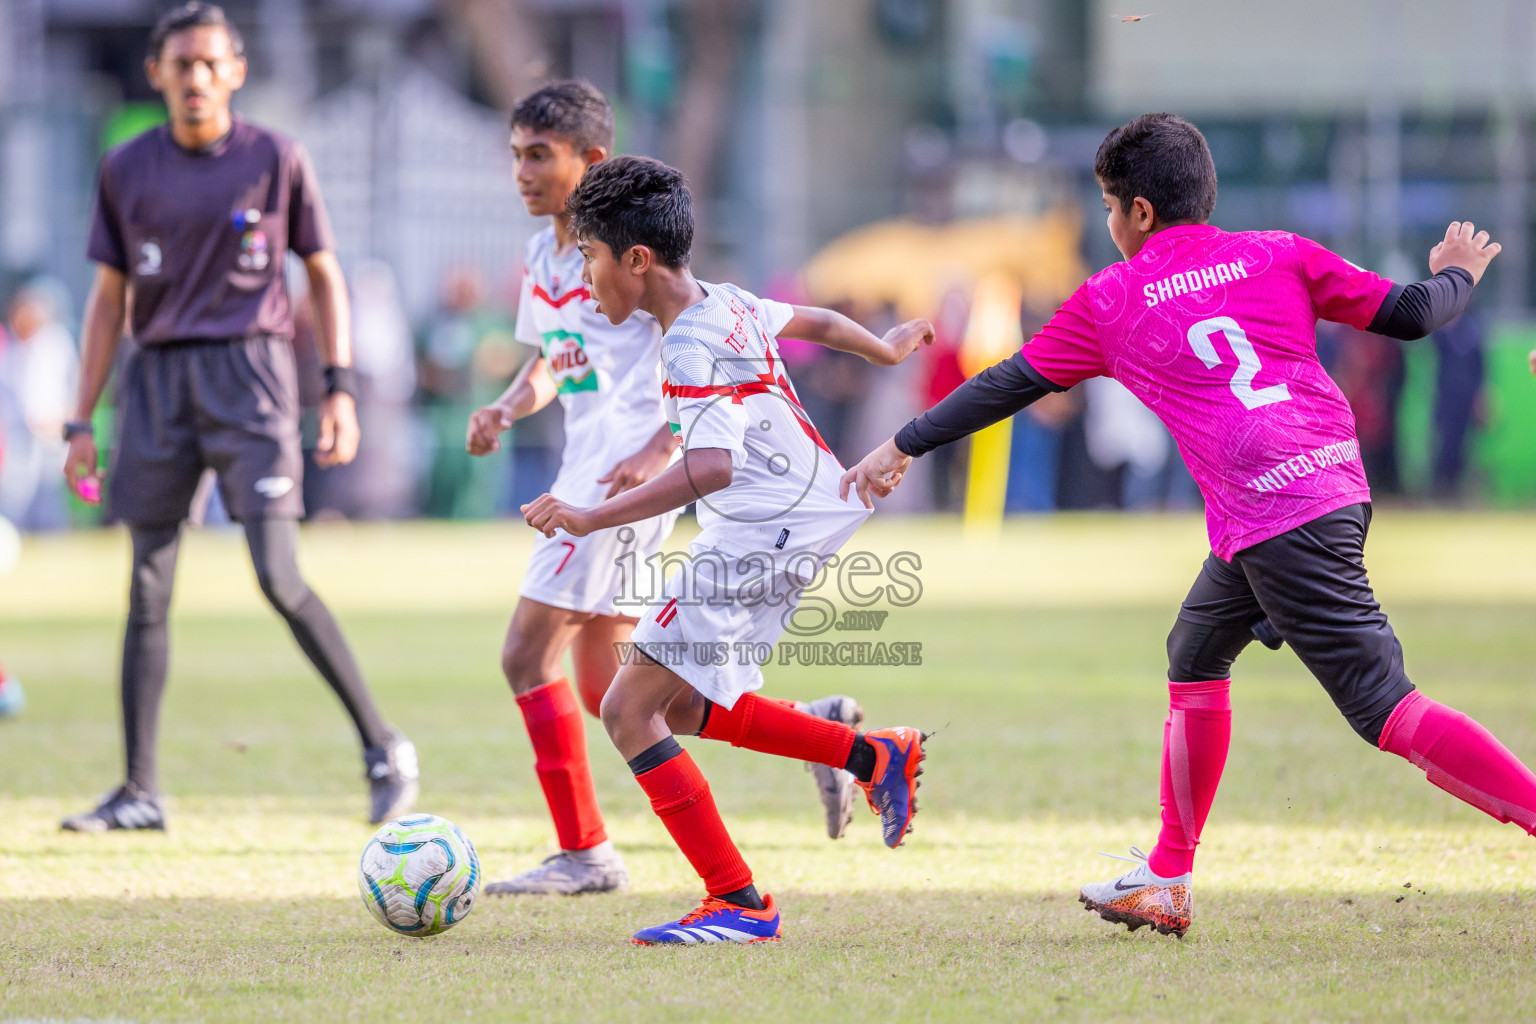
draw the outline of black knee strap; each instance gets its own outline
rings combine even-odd
[[[626,762],[635,776],[644,774],[683,754],[683,749],[673,736],[668,736]]]
[[[1179,682],[1200,682],[1224,680],[1230,678],[1232,664],[1245,647],[1255,639],[1255,632],[1248,627],[1208,626],[1179,617],[1168,637],[1167,650],[1169,663],[1168,680]]]

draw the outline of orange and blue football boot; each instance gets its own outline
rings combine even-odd
[[[634,934],[631,941],[637,945],[678,944],[696,944],[776,942],[781,940],[780,916],[772,896],[764,894],[764,910],[754,911],[708,895],[695,910],[676,921],[644,929]]]
[[[906,835],[912,831],[912,821],[917,812],[916,790],[920,785],[916,778],[922,774],[921,764],[926,756],[921,745],[927,737],[917,729],[904,726],[867,732],[863,737],[875,748],[876,760],[870,783],[860,782],[872,811],[881,817],[884,843],[892,850],[902,845]]]

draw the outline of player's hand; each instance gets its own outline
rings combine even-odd
[[[499,434],[513,426],[513,417],[503,406],[494,403],[480,408],[471,415],[467,429],[466,446],[468,452],[473,455],[486,455],[500,450]]]
[[[1429,266],[1432,274],[1451,266],[1463,268],[1471,275],[1475,286],[1479,282],[1491,260],[1501,251],[1501,246],[1491,241],[1488,231],[1479,231],[1474,234],[1473,222],[1452,222],[1448,227],[1445,238],[1430,251]]]
[[[933,343],[935,336],[934,326],[925,317],[904,322],[888,331],[881,340],[885,349],[885,358],[876,364],[892,366],[902,362],[922,345]]]
[[[355,400],[352,395],[344,392],[337,392],[326,397],[320,406],[316,464],[322,468],[350,464],[356,456],[360,439],[360,429],[358,423]]]
[[[64,468],[66,479],[71,489],[84,500],[92,505],[100,501],[100,481],[98,452],[93,435],[87,434],[77,434],[68,443],[68,450]]]
[[[610,485],[604,497],[611,498],[626,490],[647,482],[667,468],[670,458],[670,450],[656,450],[649,443],[642,450],[620,461],[606,474],[596,481]]]
[[[589,510],[575,508],[546,493],[533,501],[520,507],[527,524],[552,538],[557,530],[562,530],[573,536],[586,536],[592,529]]]
[[[1528,358],[1530,369],[1533,375],[1536,375],[1536,349],[1533,349]]]
[[[867,508],[874,509],[870,493],[886,498],[899,485],[913,458],[899,451],[891,438],[869,454],[859,463],[840,478],[840,497],[846,501],[851,485],[856,489],[859,497]]]

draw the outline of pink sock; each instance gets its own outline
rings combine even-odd
[[[1158,877],[1176,877],[1192,870],[1196,846],[1216,793],[1228,753],[1231,729],[1230,680],[1202,682],[1169,682],[1170,712],[1165,724],[1160,795],[1162,826],[1156,846],[1149,856],[1149,867]]]
[[[1503,822],[1512,822],[1536,836],[1536,776],[1486,729],[1466,715],[1414,691],[1403,697],[1390,716],[1379,740],[1380,749],[1403,757],[1424,771],[1431,783]]]

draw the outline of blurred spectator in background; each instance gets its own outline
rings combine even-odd
[[[1056,509],[1058,502],[1057,489],[1066,427],[1080,412],[1075,395],[1063,391],[1045,396],[1014,417],[1011,461],[1004,509],[1009,513],[1042,512]]]
[[[1439,500],[1455,499],[1460,495],[1466,466],[1465,459],[1468,432],[1476,414],[1485,377],[1484,350],[1487,332],[1485,320],[1474,306],[1432,335],[1437,355],[1437,371],[1433,416],[1432,495]]]
[[[0,470],[0,513],[24,530],[55,530],[69,525],[62,473],[67,447],[62,439],[63,424],[69,419],[77,386],[79,365],[76,343],[62,319],[69,302],[61,284],[39,280],[24,285],[13,297],[7,311],[8,336],[0,350],[0,390],[6,393],[0,415],[8,420],[2,428],[6,434],[7,456]]]
[[[946,293],[933,320],[935,331],[935,341],[919,353],[926,376],[921,409],[930,408],[946,397],[967,378],[960,364],[959,354],[969,317],[969,303],[964,290],[955,287]],[[970,440],[943,446],[921,461],[930,464],[926,467],[930,475],[928,490],[933,511],[959,513],[963,509]]]
[[[1113,507],[1131,510],[1155,509],[1161,506],[1163,474],[1173,448],[1171,438],[1155,415],[1123,385],[1108,377],[1096,377],[1083,382],[1086,402],[1084,429],[1088,456],[1099,469],[1115,476]]]
[[[1402,493],[1397,440],[1398,409],[1406,377],[1406,367],[1401,343],[1393,339],[1344,326],[1326,323],[1321,325],[1320,358],[1350,405],[1355,418],[1363,468],[1373,493],[1381,495],[1398,495]]]
[[[430,433],[431,455],[423,486],[422,509],[428,517],[457,518],[484,518],[496,511],[496,479],[506,468],[499,460],[473,458],[465,449],[464,433],[472,411],[491,400],[515,370],[511,322],[505,313],[486,305],[484,281],[476,268],[465,266],[450,270],[444,277],[440,307],[423,330],[418,360],[419,393]]]

